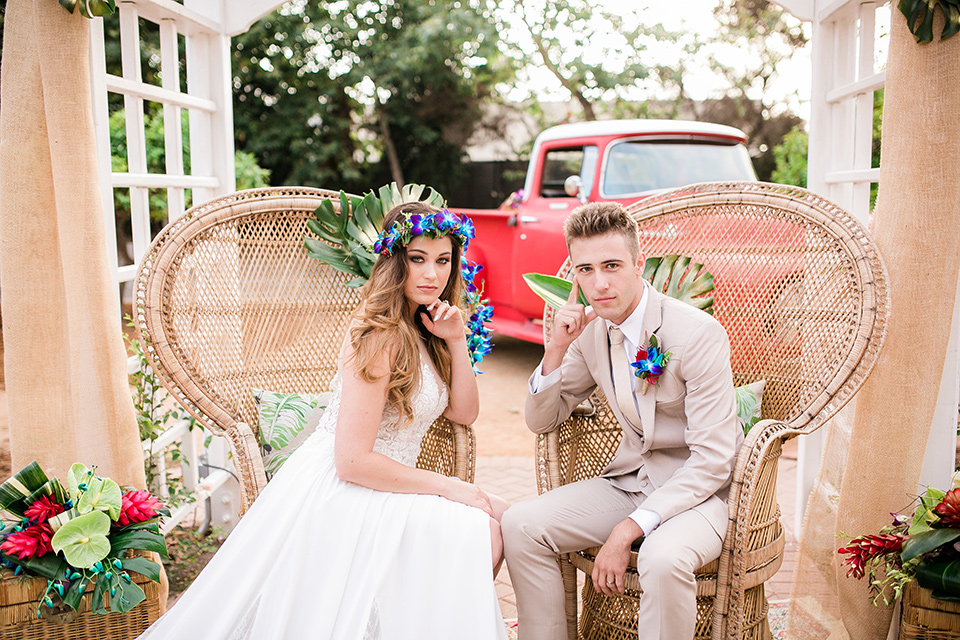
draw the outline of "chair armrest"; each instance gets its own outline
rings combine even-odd
[[[430,470],[449,476],[455,476],[467,482],[474,482],[475,475],[476,453],[475,436],[472,427],[453,422],[441,416],[433,423],[423,439],[417,463],[418,468]]]
[[[714,638],[739,638],[742,629],[736,628],[744,617],[735,613],[745,606],[744,597],[745,591],[763,582],[774,574],[782,562],[784,536],[776,494],[777,469],[783,442],[798,434],[788,424],[774,420],[762,420],[747,435],[737,457],[728,498],[728,526],[719,560],[717,595],[713,612]]]
[[[605,397],[598,389],[590,397],[588,402],[583,403],[553,431],[538,435],[537,443],[536,473],[539,493],[543,493],[563,485],[597,476],[614,456],[622,437],[622,430]]]
[[[239,475],[241,499],[239,514],[242,517],[252,504],[262,490],[266,487],[267,481],[258,442],[250,427],[246,423],[238,422],[232,428],[223,430],[223,436],[227,438],[233,454],[233,461]]]

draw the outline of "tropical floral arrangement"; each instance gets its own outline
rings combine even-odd
[[[70,468],[65,488],[57,478],[49,478],[34,460],[0,486],[0,561],[17,575],[24,574],[47,578],[47,587],[37,607],[38,618],[43,605],[53,608],[55,599],[76,610],[87,587],[93,583],[93,611],[107,614],[104,595],[108,595],[109,610],[122,613],[127,612],[145,599],[144,591],[130,578],[130,571],[159,582],[161,565],[143,556],[143,551],[167,555],[165,540],[159,529],[159,518],[170,514],[150,492],[119,486],[115,481],[96,475],[96,468],[77,463]]]
[[[643,381],[642,394],[645,394],[648,385],[656,386],[673,352],[660,350],[659,340],[655,334],[651,334],[649,338],[649,346],[638,349],[635,361],[630,364],[635,369],[634,374]]]
[[[910,516],[894,513],[891,524],[882,528],[878,534],[866,535],[852,539],[848,545],[839,549],[838,553],[847,556],[842,564],[850,567],[846,576],[861,579],[866,576],[875,594],[874,605],[882,599],[886,605],[899,597],[905,584],[915,578],[920,586],[932,590],[932,597],[944,600],[960,601],[960,487],[960,473],[954,476],[954,488],[947,492],[929,487]]]
[[[379,253],[391,253],[395,243],[407,244],[413,236],[427,233],[430,238],[451,233],[460,237],[464,254],[474,234],[473,222],[466,216],[452,213],[446,209],[445,200],[434,190],[423,185],[409,184],[400,189],[395,182],[361,198],[340,192],[338,211],[330,200],[323,201],[315,212],[315,219],[307,221],[309,231],[316,237],[305,237],[305,247],[310,256],[354,277],[345,284],[352,288],[360,287],[368,280]],[[492,318],[493,308],[483,297],[482,285],[476,285],[476,276],[483,267],[462,256],[460,267],[466,290],[466,304],[471,312],[466,324],[468,348],[474,372],[480,373],[478,365],[492,349],[491,330],[484,324]],[[427,219],[417,215],[380,233],[386,213],[396,205],[421,200],[443,211]]]

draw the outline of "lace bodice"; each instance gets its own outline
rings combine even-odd
[[[427,361],[427,355],[420,354],[421,379],[419,388],[411,402],[413,421],[406,426],[398,427],[397,422],[399,413],[395,410],[384,411],[374,448],[375,452],[380,453],[409,466],[415,466],[420,452],[422,439],[432,424],[448,405],[448,392],[446,387],[433,372]],[[332,397],[317,426],[317,435],[324,433],[331,434],[335,433],[341,399],[342,381],[338,371],[331,384]]]

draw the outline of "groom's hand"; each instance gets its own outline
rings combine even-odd
[[[570,294],[566,303],[556,312],[550,339],[545,348],[542,375],[547,375],[559,367],[565,353],[574,340],[581,335],[586,327],[597,315],[592,309],[588,309],[578,302],[580,287],[576,277],[573,278]]]
[[[597,590],[607,596],[612,596],[615,592],[621,594],[625,593],[624,576],[629,563],[631,547],[635,540],[643,536],[643,531],[637,523],[629,517],[617,524],[614,528],[596,557],[591,577]]]

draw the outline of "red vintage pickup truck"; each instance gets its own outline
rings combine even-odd
[[[746,147],[744,133],[732,127],[698,122],[667,120],[610,120],[560,125],[541,132],[534,144],[523,189],[496,210],[457,209],[471,217],[477,232],[468,252],[468,258],[483,265],[484,294],[496,308],[491,326],[498,333],[538,343],[543,343],[542,325],[543,301],[528,288],[521,275],[531,272],[555,274],[567,256],[561,225],[570,211],[583,202],[613,200],[627,205],[661,191],[700,182],[757,180]]]

